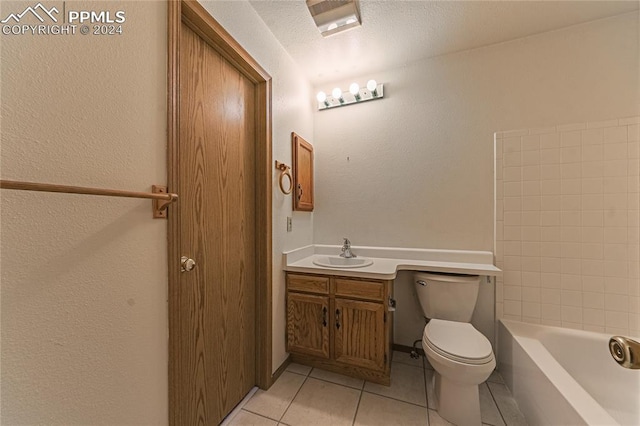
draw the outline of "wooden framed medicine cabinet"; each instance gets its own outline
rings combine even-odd
[[[294,194],[293,199],[293,211],[313,211],[314,207],[314,161],[313,146],[299,135],[292,131],[292,141],[293,163],[292,161]]]

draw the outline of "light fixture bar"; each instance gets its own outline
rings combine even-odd
[[[317,96],[318,106],[318,110],[323,110],[350,105],[383,98],[384,96],[384,86],[382,83],[373,85],[374,84],[367,84],[367,86],[361,88],[359,87],[356,93],[355,88],[358,84],[353,83],[350,88],[354,88],[354,90],[348,90],[342,91],[339,97],[333,95],[338,95],[338,90],[334,89],[334,93],[328,95],[323,92],[319,92]],[[370,87],[374,87],[376,88],[370,91]]]

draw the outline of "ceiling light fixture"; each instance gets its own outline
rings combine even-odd
[[[315,23],[322,35],[326,37],[345,30],[356,27],[361,25],[359,2],[358,0],[306,0],[306,4]]]
[[[384,98],[383,84],[379,84],[373,79],[367,82],[366,87],[362,88],[355,82],[350,85],[348,91],[343,91],[338,87],[333,89],[329,98],[324,91],[318,92],[316,97],[318,102],[318,110],[330,109],[336,107],[344,106],[371,100],[380,99]]]

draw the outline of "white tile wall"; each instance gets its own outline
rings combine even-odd
[[[640,336],[640,117],[629,117],[616,120],[571,124],[541,129],[496,132],[496,264],[505,271],[496,286],[496,315],[501,317],[529,322],[611,333],[620,333]]]

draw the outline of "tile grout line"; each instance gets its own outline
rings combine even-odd
[[[362,391],[370,394],[400,402],[423,408],[428,408],[428,402],[424,405],[422,405],[407,401],[401,399],[395,398],[369,391],[365,390]],[[425,397],[426,399],[426,394]]]
[[[426,354],[425,356],[421,356],[423,367],[423,374],[422,372],[424,383],[425,391],[425,395],[427,410],[426,415],[427,413],[427,426],[430,426],[430,422],[429,409],[430,411],[429,402],[429,398],[427,381],[426,372],[427,369],[425,364],[426,362]]]
[[[424,367],[425,359],[426,361],[426,356],[421,358],[423,358],[423,376],[425,392],[426,404],[428,410],[429,408],[429,400],[428,395],[429,397],[428,391],[428,387],[426,373],[426,368]],[[429,424],[428,415],[428,411],[427,414],[427,424]]]
[[[280,423],[286,414],[286,413],[299,393],[309,377],[309,375],[307,375],[303,381],[300,387],[297,391],[294,396],[289,403],[281,416],[278,420],[278,423]],[[310,369],[309,374],[312,373]]]
[[[355,421],[357,417],[359,409],[360,401],[361,403],[362,396],[364,392],[365,391],[361,390],[360,393],[358,401],[354,415],[352,422],[352,426],[353,426],[355,425]],[[364,388],[364,385],[363,386]]]
[[[271,418],[266,416],[249,410],[242,408],[240,411],[240,412],[245,411],[258,416],[265,419],[278,422],[279,424],[279,422],[274,419]],[[235,419],[235,416],[234,417]]]
[[[499,404],[498,405],[497,400],[493,393],[490,386],[487,383],[487,387],[492,398],[505,425],[508,426],[509,426],[503,414]]]
[[[275,419],[258,413],[250,410],[250,409],[243,408],[240,410],[248,412],[255,415],[268,419],[272,421],[279,422],[279,421]],[[234,417],[235,419],[235,416]]]
[[[309,375],[310,378],[332,384],[344,387],[351,389],[363,391],[364,385],[366,381],[364,379],[363,382],[362,387],[358,388],[351,386],[338,383],[330,381],[331,380],[322,379],[324,378],[313,377]],[[350,376],[345,376],[348,377]]]
[[[299,375],[306,377],[308,377],[310,374],[313,368],[309,371],[309,372],[305,374],[294,371],[288,370],[284,370],[287,372]]]

